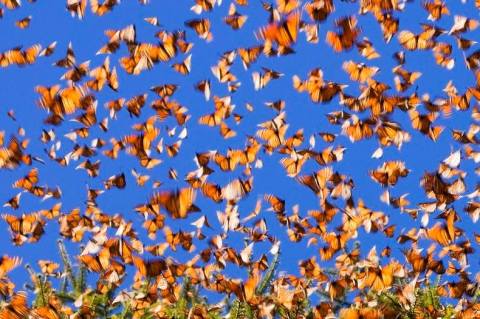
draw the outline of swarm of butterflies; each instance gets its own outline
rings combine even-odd
[[[0,132],[0,172],[8,171],[13,179],[1,179],[11,196],[3,199],[0,226],[14,248],[31,244],[41,249],[46,236],[57,236],[78,248],[75,262],[86,267],[91,285],[104,295],[117,290],[114,302],[129,302],[136,318],[141,318],[142,310],[160,299],[173,304],[180,296],[180,282],[185,278],[205,292],[237,298],[251,307],[260,318],[275,318],[275,304],[290,308],[299,300],[320,293],[326,297],[315,306],[317,318],[336,318],[332,302],[347,295],[352,305],[343,318],[397,318],[375,306],[370,293],[392,292],[407,309],[415,300],[415,287],[437,282],[440,295],[455,302],[457,318],[480,318],[479,276],[471,262],[480,247],[480,232],[471,231],[480,217],[480,187],[478,182],[480,155],[480,49],[472,34],[480,25],[476,10],[469,17],[453,12],[446,1],[372,0],[343,1],[321,0],[189,0],[191,7],[180,31],[163,26],[161,17],[151,16],[116,30],[104,25],[105,40],[94,53],[104,61],[96,65],[78,60],[74,43],[38,43],[0,49],[0,71],[13,68],[19,75],[38,62],[64,71],[57,83],[39,83],[30,89],[37,98],[30,104],[44,111],[36,132],[21,128],[24,104],[3,109],[2,122],[17,122],[19,130]],[[20,265],[27,263],[48,277],[65,278],[56,260],[35,260],[3,251],[0,260],[0,318],[93,318],[80,298],[70,305],[53,298],[34,308],[21,282],[16,282],[11,274],[22,272]],[[340,162],[355,163],[355,154],[348,152],[350,145],[371,141],[379,147],[371,154],[372,169],[358,173],[376,184],[376,202],[361,200],[355,179],[339,169]],[[299,54],[306,47],[333,52],[347,81],[331,81],[325,69],[329,61],[317,59],[317,66],[305,74],[286,73],[274,65]],[[458,88],[449,80],[442,91],[420,93],[422,74],[409,59],[416,57],[433,62],[438,70],[466,69],[469,77],[461,80],[466,87]],[[264,101],[259,93],[282,81],[295,96],[324,111],[323,126],[290,129],[289,116],[308,106],[286,104],[286,90],[275,90],[273,100]],[[430,161],[429,154],[418,153],[430,167],[419,180],[410,180],[409,158],[402,158],[402,146],[417,140],[428,141],[449,152],[441,162]],[[79,21],[112,15],[124,5],[118,0],[61,0],[65,14]],[[48,185],[41,181],[52,170],[84,170],[89,186],[79,183],[76,198],[64,198],[61,185]],[[223,47],[214,31],[216,24],[226,25],[236,35],[252,22],[246,13],[253,7],[263,19],[248,36],[251,46]],[[215,64],[209,65],[203,79],[190,78],[197,50],[213,47],[222,51]],[[258,294],[258,288],[272,259],[280,254],[290,266],[277,274],[269,297]],[[157,74],[158,84],[130,97],[121,91],[143,73]],[[121,202],[128,193],[141,193],[144,201],[115,214],[98,203],[110,199]],[[307,197],[315,200],[316,206],[299,205],[299,199],[278,195],[276,191],[285,178]],[[38,1],[0,0],[0,17],[6,17]],[[161,63],[185,78],[186,86],[162,81]],[[181,91],[202,96],[205,105],[188,105],[175,96]],[[423,201],[410,200],[395,187],[409,179],[412,191],[421,194]],[[102,173],[102,167],[129,159],[120,172],[110,176]],[[404,23],[402,13],[412,6],[424,20]],[[154,30],[151,41],[142,42],[136,28],[146,24]],[[27,33],[36,16],[25,16],[14,25]],[[300,260],[291,260],[286,251],[307,249],[310,253]],[[263,177],[272,188],[269,193],[255,190]],[[392,71],[378,67],[384,59],[395,62]],[[261,174],[270,167],[278,167],[283,176]],[[38,209],[26,211],[21,202],[38,202]],[[468,116],[468,125],[456,125],[456,115]],[[253,99],[243,104],[242,94],[252,88]],[[369,28],[375,28],[379,36],[370,39],[364,35]],[[480,1],[454,5],[480,9]],[[189,133],[201,129],[210,134],[206,145],[205,137]],[[407,221],[402,229],[391,220],[399,216]],[[398,150],[396,158],[383,159],[390,148]],[[382,54],[383,48],[397,47],[395,54]],[[132,122],[110,131],[120,119]],[[146,294],[128,291],[146,285]],[[211,14],[220,10],[227,13],[219,20]],[[156,0],[140,0],[138,5],[150,5]],[[177,161],[182,168],[164,166]],[[460,221],[469,226],[467,231],[459,226]],[[182,151],[192,156],[185,162]],[[336,7],[344,8],[338,17]],[[194,318],[208,318],[198,313]]]

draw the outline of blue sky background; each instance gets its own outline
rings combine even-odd
[[[72,18],[66,10],[64,1],[39,0],[32,5],[26,1],[20,9],[6,12],[0,23],[0,52],[21,45],[25,47],[38,43],[44,47],[54,41],[58,42],[54,56],[40,57],[34,65],[21,68],[12,66],[0,70],[0,127],[8,136],[22,125],[31,141],[28,151],[45,159],[46,165],[34,163],[40,173],[40,185],[60,186],[62,190],[62,211],[85,207],[87,185],[93,188],[102,188],[102,181],[112,175],[125,172],[127,179],[127,189],[108,191],[99,197],[99,206],[107,213],[120,213],[128,220],[134,221],[141,238],[146,238],[141,216],[134,212],[135,205],[146,203],[152,193],[151,180],[164,181],[161,190],[187,186],[182,177],[196,167],[193,161],[194,153],[216,149],[225,154],[228,147],[239,148],[244,146],[246,134],[254,135],[257,124],[274,118],[275,112],[264,106],[265,102],[285,99],[289,136],[303,127],[307,144],[309,135],[323,131],[339,134],[334,144],[346,147],[344,160],[333,165],[334,169],[355,179],[354,199],[363,199],[369,208],[384,211],[397,226],[395,237],[387,240],[383,235],[359,233],[362,251],[365,255],[375,244],[378,252],[388,244],[393,250],[393,257],[405,261],[396,240],[401,230],[420,226],[420,222],[380,202],[381,186],[370,179],[368,171],[377,168],[386,160],[402,160],[412,172],[392,189],[392,196],[407,193],[412,205],[427,200],[419,184],[423,172],[436,170],[440,161],[462,146],[451,138],[450,129],[466,130],[471,123],[470,110],[465,112],[455,111],[449,119],[440,117],[438,123],[446,128],[436,144],[412,128],[407,114],[397,110],[392,117],[411,133],[412,139],[399,150],[394,147],[385,148],[382,160],[370,159],[379,143],[374,139],[353,143],[340,133],[341,127],[328,124],[325,114],[342,108],[337,98],[328,104],[313,104],[306,93],[300,94],[292,88],[292,78],[295,74],[304,80],[311,69],[321,67],[325,79],[348,84],[347,93],[358,92],[357,86],[341,68],[343,62],[350,59],[379,67],[380,71],[374,79],[393,85],[392,69],[396,62],[391,56],[401,48],[395,37],[388,45],[383,42],[380,28],[371,15],[358,16],[363,35],[372,41],[382,58],[368,61],[359,55],[356,49],[345,53],[335,53],[325,42],[325,35],[339,17],[358,13],[358,3],[335,2],[336,10],[320,27],[318,44],[307,43],[303,32],[294,48],[297,54],[270,58],[262,56],[248,71],[244,70],[238,56],[232,70],[242,84],[232,98],[238,112],[245,117],[239,126],[231,124],[238,136],[224,141],[216,128],[197,125],[198,117],[213,111],[213,101],[206,102],[202,94],[193,89],[194,83],[209,78],[212,84],[212,95],[224,96],[229,94],[224,85],[217,82],[210,70],[224,51],[260,44],[253,33],[267,23],[268,13],[262,9],[260,1],[252,0],[249,7],[237,7],[239,12],[249,17],[241,31],[234,31],[221,21],[227,14],[230,1],[226,0],[212,12],[201,14],[212,21],[213,42],[207,43],[196,36],[192,30],[187,29],[187,39],[193,43],[191,74],[186,77],[173,72],[170,65],[183,60],[183,55],[168,63],[161,63],[137,76],[128,75],[117,63],[119,58],[127,54],[126,46],[110,57],[112,67],[117,64],[120,86],[118,93],[106,88],[97,95],[99,120],[108,115],[103,103],[121,97],[128,98],[147,92],[149,96],[140,119],[130,118],[126,109],[119,112],[117,121],[111,121],[107,134],[95,128],[85,144],[98,136],[108,141],[113,135],[118,139],[130,132],[132,125],[145,120],[154,113],[148,106],[156,97],[149,87],[167,83],[175,83],[181,86],[173,98],[187,107],[192,118],[187,124],[189,136],[183,143],[180,154],[173,159],[161,154],[162,164],[149,171],[142,169],[136,158],[123,153],[114,161],[101,155],[100,177],[92,179],[82,170],[74,170],[78,163],[62,167],[47,158],[39,138],[46,113],[34,103],[38,97],[33,88],[37,85],[49,86],[59,83],[64,69],[53,67],[53,63],[64,56],[68,43],[72,42],[78,63],[89,59],[91,68],[101,64],[106,56],[94,54],[108,41],[103,31],[135,24],[139,42],[155,42],[154,34],[160,29],[143,21],[144,17],[157,16],[162,27],[170,31],[184,28],[184,21],[198,17],[190,8],[194,1],[153,1],[146,7],[136,1],[126,0],[104,17],[93,16],[88,7],[85,19]],[[262,152],[258,155],[263,161],[263,168],[254,170],[254,187],[252,193],[239,203],[240,217],[246,217],[264,193],[272,193],[286,200],[289,213],[293,205],[300,204],[301,216],[318,207],[318,199],[310,190],[285,175],[277,153],[270,157]],[[444,39],[454,45],[455,68],[450,71],[437,66],[430,51],[407,53],[406,70],[423,72],[417,83],[419,96],[428,92],[432,98],[444,96],[442,90],[450,79],[461,92],[474,83],[474,76],[466,69],[461,53],[449,37]],[[59,260],[56,245],[59,225],[49,221],[45,234],[38,243],[15,247],[10,242],[6,224],[2,221],[3,234],[0,238],[0,254],[20,255],[26,263],[34,263],[39,259]],[[306,241],[294,244],[289,242],[284,229],[264,204],[260,217],[265,218],[271,232],[283,242],[280,270],[298,274],[298,261],[318,254],[318,246],[306,247]],[[225,204],[214,205],[198,193],[196,204],[203,210],[184,220],[168,220],[171,229],[194,230],[190,223],[205,213],[215,229],[205,231],[211,236],[220,230],[215,211],[224,209]],[[405,12],[396,15],[400,18],[400,30],[421,31],[419,22],[427,22],[428,13],[423,10],[419,1],[408,3]],[[5,202],[18,192],[9,185],[29,171],[30,167],[23,166],[13,171],[0,170],[0,203]],[[435,24],[449,30],[455,14],[479,18],[473,2],[452,1],[448,3],[451,14]],[[262,90],[254,91],[250,72],[260,71],[263,66],[286,74]],[[53,198],[42,202],[27,193],[21,197],[21,207],[15,214],[53,207]],[[74,144],[61,136],[80,125],[68,121],[54,130],[63,143],[59,154],[66,154]],[[472,236],[477,227],[463,211],[465,200],[460,200],[454,206],[463,219],[457,224]],[[472,161],[462,160],[461,168],[467,171],[467,193],[473,191],[478,180]],[[212,165],[216,171],[209,180],[224,184],[241,175],[241,168],[226,174]],[[152,177],[145,188],[138,188],[129,171],[133,168]],[[14,26],[14,21],[29,15],[33,17],[29,28],[21,30]],[[20,268],[11,273],[19,287],[27,278],[26,270]],[[226,242],[236,247],[243,247],[242,236],[233,234]],[[313,173],[321,167],[309,160],[301,174]],[[472,273],[478,271],[478,254],[469,257]],[[169,180],[167,174],[171,166],[178,171],[179,181]],[[268,251],[269,245],[259,244],[254,247],[255,256]],[[175,123],[170,119],[161,124],[163,137],[166,133],[165,126],[173,127]],[[17,121],[13,122],[6,114],[9,109],[15,109]],[[174,256],[181,261],[192,256],[179,251]],[[244,106],[247,101],[256,106],[253,113],[247,112]],[[480,32],[476,30],[465,35],[470,39],[478,39]],[[318,137],[316,151],[328,146]],[[78,251],[78,246],[67,244],[72,255]],[[2,213],[13,213],[10,208],[1,208]],[[334,225],[338,225],[341,218],[339,214]],[[201,249],[206,243],[196,245]],[[430,226],[436,221],[431,217]],[[304,11],[301,17],[308,19]],[[416,86],[406,92],[412,93]],[[158,240],[163,238],[159,231]]]

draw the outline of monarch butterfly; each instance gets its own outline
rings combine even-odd
[[[138,95],[133,97],[125,102],[125,104],[130,115],[131,116],[139,117],[141,113],[141,109],[142,109],[146,102],[147,94],[141,94],[143,95]]]
[[[102,248],[98,255],[82,255],[78,257],[81,263],[85,265],[88,270],[99,273],[112,269],[116,270],[119,274],[124,272],[124,266],[120,263],[112,259],[109,254],[108,249]]]
[[[210,80],[203,80],[199,82],[194,86],[196,90],[197,90],[203,93],[206,101],[209,101],[211,92],[211,85]]]
[[[115,257],[119,257],[124,263],[128,264],[132,264],[132,255],[134,248],[126,238],[122,237],[109,238],[103,245],[105,249],[109,249],[110,256]]]
[[[253,63],[258,59],[263,50],[263,46],[254,46],[256,47],[243,48],[239,48],[237,51],[242,61],[244,67],[246,71],[250,66]]]
[[[163,228],[165,224],[165,216],[162,215],[158,213],[154,213],[157,215],[152,219],[147,219],[142,225],[146,230],[150,239],[155,239],[157,231]],[[155,207],[155,211],[158,210],[159,212],[159,208],[157,209],[157,207],[152,205],[151,208]]]
[[[442,15],[448,15],[449,11],[445,3],[440,0],[435,0],[432,2],[423,1],[423,6],[428,13],[429,13],[428,20],[436,21],[442,18]]]
[[[154,92],[163,98],[167,97],[171,97],[175,93],[178,88],[178,85],[174,84],[166,84],[162,85],[156,86],[150,88],[150,90]]]
[[[208,19],[193,19],[185,22],[185,25],[192,29],[196,32],[199,37],[209,42],[213,40],[213,36],[211,32],[210,31],[210,20]]]
[[[33,232],[34,227],[39,219],[36,214],[30,214],[28,215],[24,214],[20,217],[15,216],[7,214],[3,214],[2,217],[9,225],[11,231],[15,233],[19,233],[27,235]]]
[[[299,183],[306,186],[312,190],[315,194],[320,195],[323,190],[327,188],[327,184],[333,176],[333,171],[331,167],[326,167],[312,174],[299,176],[296,179]]]
[[[467,50],[471,48],[476,42],[472,40],[467,39],[462,37],[456,37],[457,45],[461,50]]]
[[[276,0],[277,6],[277,10],[282,14],[288,14],[298,8],[300,4],[298,0]]]
[[[394,18],[392,14],[388,12],[376,12],[375,17],[380,25],[383,35],[385,42],[389,43],[393,37],[398,31],[399,25],[399,20],[398,18]]]
[[[58,92],[58,96],[56,98],[59,104],[56,103],[50,106],[54,110],[52,110],[54,114],[59,115],[67,114],[71,114],[75,112],[77,108],[80,108],[82,104],[82,100],[86,97],[86,92],[85,88],[80,86],[73,85],[63,89]]]
[[[348,17],[344,17],[340,19],[335,21],[335,25],[340,29],[340,32],[338,33],[332,31],[328,31],[326,35],[326,42],[332,47],[335,52],[339,52],[351,49],[356,41],[357,37],[360,35],[361,31],[360,29],[356,27],[357,23],[355,16]]]
[[[250,193],[253,187],[253,177],[249,177],[248,179],[244,180],[238,178],[234,180],[222,188],[222,197],[228,201],[237,200],[243,198]]]
[[[269,121],[259,124],[260,128],[257,132],[256,135],[263,140],[267,142],[267,146],[272,147],[270,148],[275,148],[283,144],[285,140],[285,135],[289,125],[285,121],[286,112],[281,112],[283,113],[278,114],[275,118]]]
[[[305,11],[306,11],[310,18],[316,22],[321,22],[327,19],[327,18],[335,9],[333,1],[331,0],[321,1],[314,0],[307,2],[304,6]]]
[[[349,279],[342,278],[342,279],[335,280],[328,283],[326,287],[328,291],[327,291],[330,298],[332,300],[339,298],[340,298],[345,295],[347,287],[348,287],[349,283]]]
[[[398,35],[398,39],[400,44],[406,49],[410,51],[417,50],[424,50],[433,48],[435,44],[434,35],[435,37],[436,30],[433,28],[424,31],[417,35],[407,30],[401,31]]]
[[[456,35],[469,31],[475,30],[479,25],[479,21],[474,19],[468,18],[464,16],[454,16],[454,24],[448,33],[451,34]]]
[[[230,152],[225,156],[219,153],[216,153],[213,158],[214,162],[219,166],[222,171],[234,171],[236,167],[240,162],[240,154],[237,152]]]
[[[454,58],[448,55],[446,55],[438,53],[434,53],[434,57],[437,64],[449,70],[453,69],[454,65],[455,67],[455,62]]]
[[[415,110],[411,110],[408,112],[412,123],[413,128],[430,137],[434,141],[436,141],[443,130],[443,127],[439,126],[434,126],[432,125],[437,116],[434,112],[427,115],[418,114],[420,113]]]
[[[373,289],[375,291],[381,291],[388,288],[392,285],[396,271],[398,271],[401,266],[395,263],[391,263],[384,267],[370,267],[364,272],[359,275],[360,278],[356,280],[358,280],[360,289],[369,288]]]
[[[197,14],[201,14],[203,10],[204,11],[208,11],[207,12],[212,10],[214,5],[216,4],[217,0],[195,0],[195,5],[191,7],[191,10],[195,12]]]
[[[480,203],[478,202],[473,201],[469,201],[465,207],[464,206],[464,211],[468,213],[474,222],[475,222],[479,219],[480,215]]]
[[[26,17],[16,21],[15,24],[18,28],[23,29],[25,29],[29,27],[32,17],[33,16],[30,16]]]
[[[127,44],[131,44],[136,43],[136,29],[135,25],[131,24],[119,30],[106,30],[105,33],[109,38],[110,41],[117,41],[117,40],[126,42]]]
[[[360,13],[364,14],[368,12],[370,12],[374,13],[380,11],[385,11],[390,12],[396,10],[403,10],[404,6],[404,4],[393,1],[387,0],[376,0],[374,1],[363,1],[361,4]]]
[[[343,92],[343,89],[347,86],[333,82],[329,82],[325,83],[323,79],[323,72],[319,69],[315,69],[310,72],[308,80],[304,82],[300,81],[299,77],[294,76],[293,80],[293,84],[295,89],[300,92],[307,90],[309,94],[311,100],[315,103],[326,103],[332,100],[334,97]]]
[[[76,64],[76,60],[75,55],[73,48],[72,43],[70,42],[67,48],[66,55],[64,58],[59,60],[54,63],[55,66],[66,68],[72,68]]]
[[[369,41],[368,38],[362,38],[364,39],[356,44],[359,53],[364,57],[369,60],[379,58],[380,56],[381,55],[377,52],[373,46],[372,42]]]
[[[211,183],[206,182],[201,185],[201,190],[203,195],[217,203],[221,202],[223,201],[222,194],[221,186]]]
[[[292,152],[291,156],[289,157],[281,158],[280,163],[284,168],[286,172],[288,177],[293,177],[297,176],[300,172],[303,166],[309,157],[308,154],[302,155],[295,152]]]
[[[192,242],[193,238],[193,237],[192,233],[188,233],[181,231],[180,231],[176,233],[172,232],[170,228],[165,226],[164,231],[165,239],[166,241],[169,245],[173,252],[177,250],[177,246],[181,246],[184,250],[191,252],[195,249],[195,247]]]
[[[281,47],[289,48],[292,44],[296,42],[300,25],[300,11],[294,11],[289,14],[284,20],[277,23],[272,23],[264,27],[259,30],[258,35],[262,40],[266,41],[270,41],[276,43]]]
[[[97,123],[96,108],[96,103],[95,105],[87,107],[85,112],[82,112],[79,116],[75,118],[75,120],[82,124],[87,128],[91,127]]]
[[[396,91],[403,92],[405,91],[412,86],[417,79],[421,77],[422,73],[420,72],[408,72],[407,70],[403,69],[401,65],[400,65],[393,68],[392,72],[397,75],[394,79]]]
[[[146,17],[148,18],[144,18],[144,22],[145,21],[150,24],[154,26],[160,26],[159,21],[158,23],[158,18],[156,17]]]
[[[24,153],[23,149],[26,147],[25,143],[21,142],[14,136],[12,136],[9,141],[7,147],[0,145],[0,168],[7,168],[12,169],[18,167],[22,163],[30,166],[32,160],[30,155]]]
[[[51,55],[55,52],[56,44],[57,46],[57,41],[55,41],[50,44],[44,49],[39,53],[39,56],[43,56],[47,57]]]
[[[14,293],[10,298],[9,302],[6,302],[6,304],[0,311],[0,318],[25,318],[29,316],[30,311],[27,302],[27,293],[20,291]],[[10,4],[14,0],[8,0]]]
[[[164,34],[162,38],[160,36],[161,42],[159,46],[151,47],[151,51],[149,53],[151,58],[155,61],[168,61],[177,55],[177,50],[175,38],[172,34]]]
[[[241,283],[240,287],[235,287],[234,292],[240,300],[244,300],[246,302],[251,303],[255,303],[257,297],[256,294],[256,289],[258,285],[260,282],[260,275],[258,271],[254,271],[246,280],[244,283]]]
[[[52,300],[52,302],[45,306],[36,307],[36,308],[32,310],[31,314],[32,316],[37,318],[52,319],[60,319],[61,317],[60,310],[56,308]],[[61,312],[64,313],[66,312]]]
[[[60,203],[56,203],[58,204],[54,204],[51,209],[46,210],[42,210],[41,209],[40,214],[47,219],[52,219],[57,218],[60,214],[61,213],[60,211],[62,204]]]
[[[295,152],[294,148],[301,146],[304,140],[304,131],[303,129],[299,129],[295,134],[285,140],[284,144],[284,148],[280,149],[280,153],[292,154],[291,155]],[[309,154],[302,151],[299,152],[302,154]]]
[[[23,193],[18,193],[18,194],[8,200],[3,206],[4,207],[10,207],[16,210],[20,207],[20,198],[22,194]]]
[[[436,223],[435,225],[430,228],[426,228],[426,234],[428,238],[434,241],[439,243],[440,245],[445,246],[452,244],[457,236],[457,232],[453,230],[453,233],[449,231],[448,230],[446,226],[440,223]]]
[[[35,62],[42,48],[40,44],[36,44],[22,51],[20,47],[5,52],[0,54],[0,66],[5,67],[10,66],[8,65],[15,64],[21,66],[32,64]]]
[[[377,67],[367,67],[366,65],[362,64],[358,64],[350,60],[343,63],[343,68],[349,76],[351,80],[361,82],[365,82],[369,79],[373,77],[379,70],[379,68]]]
[[[199,124],[210,126],[210,127],[217,126],[221,125],[223,123],[223,119],[225,119],[227,114],[227,110],[225,109],[221,109],[217,110],[213,113],[201,116],[198,121]]]
[[[31,214],[24,214],[20,217],[15,216],[7,214],[3,214],[2,217],[8,224],[12,233],[12,240],[16,245],[20,245],[24,244],[27,240],[31,242],[37,242],[40,238],[40,237],[44,232],[44,228],[45,222],[36,212]]]
[[[22,260],[18,257],[10,257],[6,255],[3,255],[0,260],[0,278],[1,278],[5,277],[7,273],[8,273],[15,268],[19,266],[22,262]]]
[[[166,243],[161,243],[156,245],[148,246],[145,247],[145,250],[151,253],[152,255],[157,256],[163,256],[166,250],[169,246],[169,244],[165,242]]]
[[[40,267],[42,273],[48,275],[53,275],[59,267],[60,265],[57,263],[51,261],[45,260],[39,260],[38,263]]]
[[[231,3],[229,9],[228,14],[229,15],[224,18],[224,22],[228,25],[234,30],[237,30],[243,27],[248,17],[244,15],[239,14],[236,10],[234,3]]]
[[[257,90],[264,88],[272,79],[278,79],[283,76],[283,74],[279,72],[270,69],[264,68],[262,68],[264,72],[265,73],[254,72],[252,73],[252,77],[254,85],[254,89]]]
[[[183,30],[182,36],[177,37],[175,40],[175,47],[183,53],[188,53],[193,47],[193,43],[189,42],[188,43],[185,39],[184,32]]]
[[[0,3],[6,7],[6,8],[10,10],[18,8],[21,4],[20,0],[0,0]]]
[[[241,85],[241,82],[237,82],[233,83],[229,83],[227,84],[227,88],[230,93],[235,93]]]
[[[351,319],[360,318],[360,311],[359,309],[351,308],[344,308],[340,310],[339,314],[339,318],[346,319]],[[362,316],[362,318],[372,318],[370,317]]]
[[[268,202],[270,204],[271,208],[271,210],[278,214],[281,214],[285,212],[285,200],[282,199],[272,194],[265,194],[264,196],[264,200]]]
[[[120,47],[120,40],[118,39],[114,39],[116,40],[111,40],[106,44],[99,49],[96,54],[108,54],[115,53]],[[123,61],[121,64],[122,64],[123,67]]]
[[[150,202],[152,204],[158,204],[168,211],[173,218],[187,218],[188,213],[201,211],[198,207],[193,204],[195,200],[196,194],[194,188],[184,188],[179,190],[173,191],[165,191],[156,193],[151,197]]]
[[[187,75],[190,73],[191,67],[191,55],[190,55],[181,63],[176,63],[172,65],[172,68],[179,73],[183,75]]]
[[[118,175],[114,175],[110,177],[105,181],[104,180],[104,185],[107,190],[112,189],[110,188],[115,187],[121,189],[122,189],[126,187],[126,182],[125,175],[126,174],[122,173]]]
[[[162,259],[158,259],[148,260],[142,259],[141,257],[133,256],[133,263],[137,269],[138,273],[144,277],[150,277],[148,278],[159,276],[163,271],[167,270],[167,266],[166,262]]]
[[[148,175],[142,175],[138,173],[137,172],[135,169],[132,169],[131,172],[134,177],[135,177],[137,185],[141,187],[143,187],[145,184],[150,178],[150,176]]]
[[[182,144],[182,140],[180,140],[170,145],[165,145],[165,148],[169,157],[173,157],[177,156],[180,150],[180,148]],[[161,140],[157,146],[157,150],[159,153],[163,152],[163,141]]]
[[[212,74],[222,83],[233,82],[237,80],[236,76],[232,73],[230,71],[230,66],[222,63],[220,63],[211,68]]]
[[[348,137],[353,142],[368,138],[369,138],[373,135],[373,131],[372,126],[376,123],[375,120],[369,118],[365,120],[361,120],[354,114],[350,119],[346,120],[342,125],[342,133]]]
[[[388,161],[383,163],[381,167],[376,170],[369,172],[373,180],[385,186],[391,186],[395,185],[400,177],[406,177],[409,173],[411,171],[406,168],[403,162],[397,161]]]
[[[110,12],[119,2],[119,0],[104,0],[103,3],[99,4],[99,0],[90,0],[91,11],[95,14],[99,16],[102,16]]]
[[[72,16],[73,17],[78,16],[79,19],[82,19],[84,17],[87,4],[87,0],[67,0],[67,4],[66,5],[67,11],[69,11]]]
[[[38,183],[39,180],[38,175],[38,169],[34,168],[32,168],[26,176],[16,181],[12,184],[12,187],[17,188],[21,188],[27,190],[31,189],[34,185]]]
[[[224,139],[227,139],[232,138],[236,136],[236,132],[230,128],[228,127],[226,123],[222,121],[220,124],[220,133]]]

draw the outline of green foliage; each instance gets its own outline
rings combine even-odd
[[[131,304],[132,300],[127,298],[123,300],[114,302],[118,292],[116,288],[110,289],[107,294],[102,294],[88,285],[86,267],[72,262],[63,243],[59,240],[58,247],[62,261],[62,268],[58,274],[64,274],[60,279],[59,289],[55,289],[52,279],[59,276],[38,273],[29,265],[25,266],[33,282],[27,286],[34,294],[32,308],[48,307],[53,297],[57,298],[78,312],[87,310],[95,318],[130,319],[185,319],[198,318],[219,319],[227,317],[231,319],[252,319],[259,318],[261,314],[257,304],[248,302],[233,295],[225,298],[222,303],[213,305],[202,295],[203,291],[186,277],[181,280],[180,292],[174,303],[158,299],[140,311],[134,311]],[[447,319],[456,318],[457,314],[454,306],[447,304],[439,293],[440,277],[432,283],[424,281],[416,284],[410,298],[401,297],[403,292],[406,291],[408,283],[398,279],[392,288],[379,293],[369,292],[362,297],[378,306],[374,307],[386,313],[394,314],[394,319]],[[312,319],[317,317],[316,306],[312,304],[306,289],[312,284],[310,280],[305,281],[304,291],[297,291],[301,297],[295,297],[289,307],[276,301],[274,284],[280,279],[276,272],[279,262],[279,254],[275,254],[255,290],[256,297],[263,302],[274,306],[271,312],[272,318],[291,319],[303,318]],[[345,309],[362,309],[348,301],[346,295],[331,298],[326,291],[318,288],[317,292],[321,298],[320,302],[329,304],[334,313],[340,316]],[[152,278],[146,278],[140,286],[129,293],[140,296],[146,296],[155,282]],[[335,270],[323,269],[331,279],[336,278]],[[59,314],[62,319],[69,318],[67,314]]]
[[[262,280],[256,289],[256,294],[260,294],[258,295],[264,294],[266,290],[270,287],[272,282],[274,279],[275,272],[278,266],[279,262],[280,251],[278,253],[274,255],[274,257],[272,261],[269,265],[267,269],[266,273]]]
[[[413,301],[409,304],[402,303],[397,295],[391,291],[385,291],[375,296],[375,299],[382,308],[396,312],[398,315],[398,319],[414,319],[418,318],[427,319],[439,319],[437,318],[447,319],[454,318],[454,308],[450,305],[444,305],[438,292],[439,281],[438,283],[424,285],[415,289]]]

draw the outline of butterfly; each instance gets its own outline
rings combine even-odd
[[[18,28],[23,29],[29,28],[32,17],[33,16],[29,16],[27,17],[26,17],[16,21],[15,24]]]
[[[350,60],[343,63],[343,68],[345,71],[349,76],[351,80],[361,82],[366,82],[368,78],[369,79],[373,77],[379,70],[379,68],[377,67],[369,67],[363,64],[358,64]]]
[[[406,168],[404,163],[399,161],[388,161],[383,163],[381,167],[376,170],[371,171],[370,174],[373,180],[379,183],[384,186],[394,186],[398,181],[400,177],[406,177],[409,173],[411,171]]]
[[[236,9],[235,5],[232,2],[229,7],[228,16],[224,17],[224,22],[232,28],[233,30],[237,30],[243,27],[243,26],[247,20],[248,17],[244,15],[239,14]]]
[[[154,193],[151,198],[150,201],[151,204],[157,204],[164,208],[171,216],[173,218],[187,218],[188,213],[201,211],[200,209],[192,203],[195,201],[196,193],[193,188],[184,188],[179,190],[173,191],[165,191]]]
[[[247,69],[249,68],[251,64],[255,62],[259,57],[263,50],[263,46],[255,46],[253,47],[243,48],[239,48],[237,51],[242,61],[244,68]]]
[[[360,35],[361,31],[357,26],[357,20],[355,16],[348,17],[344,17],[335,21],[336,27],[340,29],[340,32],[328,31],[326,35],[326,42],[332,47],[335,52],[339,52],[351,49],[355,43],[356,39]]]
[[[199,37],[209,42],[213,40],[213,36],[211,32],[210,31],[211,24],[209,19],[193,19],[185,22],[185,25],[195,31]]]
[[[442,15],[448,15],[449,11],[445,3],[440,0],[435,0],[432,2],[426,2],[428,1],[423,2],[423,6],[425,9],[429,14],[428,19],[434,21],[438,20],[442,18]]]
[[[288,14],[284,20],[279,22],[274,22],[262,28],[258,32],[258,37],[265,41],[268,41],[276,43],[281,47],[288,48],[297,41],[298,33],[300,25],[300,11],[295,11]]]
[[[411,51],[418,50],[422,50],[431,49],[435,44],[435,29],[430,29],[417,34],[415,34],[407,30],[401,31],[398,35],[398,40],[400,44],[406,49]]]

